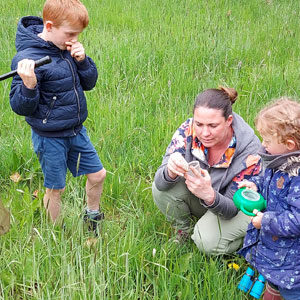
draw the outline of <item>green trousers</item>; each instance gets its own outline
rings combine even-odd
[[[170,189],[166,191],[159,191],[153,182],[152,190],[154,201],[159,209],[163,213],[176,229],[191,233],[191,237],[199,249],[199,250],[209,254],[220,254],[231,253],[237,250],[242,244],[248,225],[250,221],[250,217],[244,214],[240,211],[236,216],[229,220],[226,220],[214,214],[202,206],[198,198],[193,195],[187,188],[183,180],[181,180]],[[198,219],[193,229],[193,216],[194,216]]]

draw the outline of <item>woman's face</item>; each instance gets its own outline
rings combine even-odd
[[[198,138],[203,145],[208,148],[221,145],[228,142],[228,137],[231,132],[231,126],[233,118],[231,114],[226,121],[222,111],[217,109],[213,109],[205,107],[199,107],[195,109],[194,114],[193,123],[194,121],[194,129]]]

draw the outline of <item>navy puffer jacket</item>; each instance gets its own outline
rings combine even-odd
[[[98,76],[97,70],[95,64],[91,58],[87,57],[82,62],[78,62],[72,58],[69,51],[65,50],[61,50],[52,43],[39,38],[37,34],[43,31],[43,23],[42,18],[31,16],[21,18],[18,24],[16,39],[16,45],[17,53],[12,61],[11,70],[16,69],[19,61],[25,58],[36,60],[48,55],[52,58],[52,62],[36,69],[35,70],[38,83],[36,88],[32,90],[25,87],[20,77],[17,75],[13,78],[10,95],[10,103],[13,111],[20,115],[26,116],[26,120],[35,132],[42,136],[53,137],[66,137],[76,135],[82,127],[82,123],[86,120],[88,112],[84,90],[90,90],[95,86]]]

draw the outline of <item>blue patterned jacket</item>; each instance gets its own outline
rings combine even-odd
[[[300,287],[300,178],[299,174],[300,164],[300,152],[295,152],[290,154],[275,156],[264,154],[261,155],[263,164],[266,168],[263,176],[252,177],[251,180],[258,186],[258,191],[267,201],[267,206],[262,219],[262,225],[259,231],[250,223],[244,242],[244,246],[240,252],[252,266],[253,266],[269,281],[274,284],[283,288],[292,289]]]

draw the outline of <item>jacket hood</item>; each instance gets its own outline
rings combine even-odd
[[[23,50],[29,48],[35,47],[40,48],[44,47],[49,48],[49,47],[51,43],[45,41],[39,37],[38,38],[38,34],[42,32],[43,28],[43,21],[41,18],[34,16],[28,16],[21,18],[19,22],[18,21],[17,29],[15,45],[18,52]]]
[[[255,134],[253,129],[237,114],[233,112],[233,121],[232,125],[236,139],[237,142],[236,147],[236,151],[235,156],[241,154],[241,153],[245,153],[250,154],[248,153],[250,152],[245,150],[250,150],[249,147],[251,148],[254,146],[256,150],[258,145],[260,145],[260,142],[258,138]],[[254,150],[253,153],[257,153],[257,149],[255,152]]]
[[[298,176],[298,175],[300,168],[300,151],[298,151],[282,154],[276,155],[272,155],[267,152],[266,151],[264,147],[262,147],[258,154],[260,155],[262,159],[263,169],[267,168],[274,169],[278,169],[289,174],[289,176]]]

